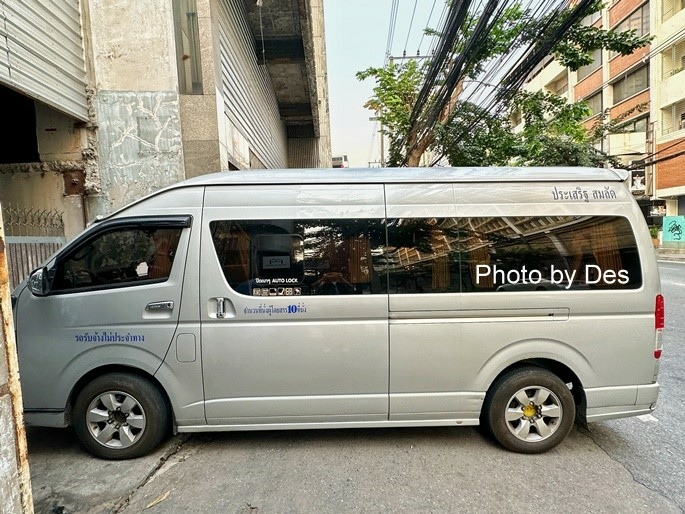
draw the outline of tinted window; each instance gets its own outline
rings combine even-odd
[[[642,280],[637,248],[629,222],[625,218],[611,217],[490,217],[423,219],[397,219],[388,221],[388,260],[391,264],[389,277],[390,291],[395,293],[475,292],[533,290],[606,289],[636,288],[641,286]]]
[[[74,250],[64,259],[59,261],[54,271],[53,290],[68,290],[85,288],[133,285],[146,281],[164,281],[169,277],[180,237],[181,228],[128,228],[102,233]]]
[[[219,264],[229,285],[240,293],[255,296],[283,296],[386,293],[387,289],[383,256],[385,237],[385,225],[381,219],[337,219],[333,220],[276,220],[214,221],[210,223],[210,229]]]
[[[460,228],[464,220],[456,218],[422,219],[393,219],[388,221],[388,239],[389,285],[391,293],[412,293],[459,292],[459,241],[464,228]]]

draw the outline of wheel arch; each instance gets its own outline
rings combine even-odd
[[[486,392],[486,399],[493,393],[494,387],[502,377],[518,369],[533,367],[544,369],[554,374],[567,384],[572,384],[570,390],[576,406],[576,421],[585,426],[586,422],[586,398],[582,382],[578,376],[570,367],[563,363],[551,358],[526,358],[511,364],[504,368],[491,380]]]
[[[80,377],[73,386],[68,397],[65,414],[65,420],[67,425],[73,425],[73,421],[72,417],[74,405],[79,394],[90,382],[99,377],[109,373],[125,373],[135,375],[148,381],[160,392],[166,403],[171,418],[166,421],[171,424],[167,427],[171,430],[174,417],[173,406],[167,392],[160,382],[151,374],[139,368],[120,364],[107,364],[90,370]]]

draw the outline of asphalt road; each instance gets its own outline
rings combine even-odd
[[[589,425],[591,439],[612,458],[623,465],[634,476],[635,480],[671,499],[685,512],[685,358],[685,262],[660,261],[659,265],[666,308],[666,326],[663,337],[663,354],[659,372],[660,394],[658,403],[653,415],[598,423]]]
[[[28,433],[31,471],[36,513],[154,513],[409,512],[503,512],[507,511],[659,513],[685,512],[685,412],[683,383],[685,362],[682,357],[685,340],[685,263],[661,262],[662,285],[666,300],[666,327],[660,377],[662,387],[658,407],[653,415],[591,424],[589,431],[574,429],[566,442],[550,452],[537,456],[515,455],[490,442],[476,428],[439,428],[232,433],[177,436],[152,455],[132,461],[110,462],[92,458],[80,448],[71,430],[30,429]]]

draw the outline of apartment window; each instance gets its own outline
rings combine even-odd
[[[196,2],[195,0],[173,0],[174,19],[179,87],[179,92],[183,94],[203,94],[201,67],[199,39],[199,29]]]
[[[629,121],[622,124],[617,127],[616,132],[619,133],[646,133],[648,125],[648,117],[643,117],[638,119]]]
[[[649,86],[648,66],[644,66],[632,72],[627,74],[619,81],[613,84],[613,92],[614,104],[618,103],[648,88]]]
[[[637,36],[644,36],[649,34],[650,30],[649,4],[645,4],[631,14],[617,25],[614,30],[618,33],[634,30]],[[619,53],[611,51],[610,58],[614,58]]]
[[[601,10],[599,10],[585,17],[581,20],[581,25],[584,26],[590,26],[594,25],[597,21],[601,19],[602,15]]]
[[[662,6],[662,18],[664,22],[669,19],[676,14],[685,9],[685,0],[664,0]]]
[[[681,72],[685,69],[685,40],[684,40],[672,46],[661,54],[662,60],[663,78],[666,79]]]
[[[592,56],[593,62],[590,64],[582,67],[578,69],[577,74],[579,81],[585,78],[597,70],[602,67],[602,54],[601,49],[596,49],[598,50],[593,51]]]
[[[510,117],[510,121],[511,125],[515,127],[519,125],[522,121],[522,113],[520,109],[516,109],[511,112]]]
[[[567,93],[568,89],[568,78],[565,72],[564,75],[557,79],[547,84],[545,88],[548,91],[558,96],[561,96]]]
[[[635,30],[637,36],[641,36],[648,35],[650,30],[649,5],[648,3],[639,8],[618,24],[614,31],[621,32]]]
[[[568,81],[565,77],[565,79],[556,82],[556,88],[554,92],[554,93],[559,96],[566,94],[568,91]]]
[[[590,109],[590,113],[589,117],[595,116],[603,111],[602,91],[599,92],[583,100]]]
[[[685,101],[681,101],[661,110],[662,112],[662,130],[664,134],[667,134],[676,131],[685,129]]]

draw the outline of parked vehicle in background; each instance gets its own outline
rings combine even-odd
[[[655,409],[664,305],[648,227],[619,171],[581,168],[532,168],[434,169],[244,171],[214,174],[182,182],[132,204],[89,227],[15,290],[18,349],[27,423],[46,426],[73,426],[86,449],[103,458],[132,458],[149,452],[170,432],[320,428],[485,425],[501,445],[516,452],[541,453],[561,443],[578,417],[582,422],[645,414]]]
[[[335,168],[349,168],[348,156],[346,155],[343,155],[339,156],[333,156],[332,159],[332,167]]]

